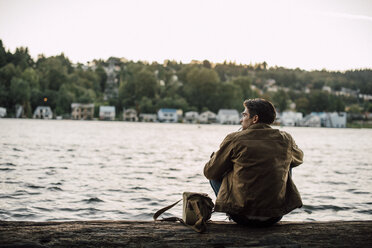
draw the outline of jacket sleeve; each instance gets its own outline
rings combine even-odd
[[[297,146],[293,138],[291,136],[292,150],[292,160],[290,166],[291,167],[295,167],[303,163],[303,158],[304,154],[302,150]]]
[[[204,168],[204,174],[207,179],[212,180],[218,180],[222,179],[224,175],[232,169],[233,164],[231,160],[232,149],[233,147],[232,135],[230,133],[224,140],[221,144],[219,150],[211,155],[209,162],[207,162]]]

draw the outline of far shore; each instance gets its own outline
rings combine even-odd
[[[94,118],[91,120],[83,120],[61,119],[43,119],[25,118],[3,117],[4,118],[0,118],[0,120],[2,119],[23,120],[29,120],[50,121],[72,121],[76,122],[80,121],[84,122],[89,121],[112,122],[116,122],[135,123],[159,123],[180,124],[184,124],[205,125],[227,125],[229,124],[211,123],[196,123],[178,122],[174,123],[166,122],[150,122],[140,121],[134,122],[124,121],[120,119],[110,120],[101,120],[98,118]],[[355,121],[353,122],[348,122],[346,126],[346,128],[352,128],[356,129],[367,128],[372,128],[372,121]],[[314,128],[332,128],[330,127],[317,127],[295,126],[285,126],[278,124],[274,124],[271,126],[280,127],[293,127]],[[230,124],[232,125],[236,125],[237,126],[241,124]]]

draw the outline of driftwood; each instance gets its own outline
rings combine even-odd
[[[340,221],[326,222],[280,222],[276,225],[268,228],[250,228],[227,222],[208,222],[208,231],[203,234],[199,234],[180,223],[176,222],[122,221],[85,221],[63,222],[26,222],[0,221],[0,247],[149,247],[153,248],[158,247],[372,247],[372,221],[356,221],[344,222]]]

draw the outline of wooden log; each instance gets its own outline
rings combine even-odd
[[[160,247],[372,247],[372,221],[343,221],[321,222],[281,222],[269,228],[252,228],[238,225],[231,222],[210,222],[206,233],[200,234],[178,222],[125,221],[83,221],[61,222],[28,222],[0,221],[0,247],[124,247],[149,247],[153,248]]]

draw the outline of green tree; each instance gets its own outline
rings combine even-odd
[[[142,97],[140,101],[138,101],[135,107],[138,112],[141,113],[155,113],[156,111],[156,107],[152,99],[151,99],[147,97]]]
[[[174,95],[176,96],[162,98],[158,100],[156,105],[156,109],[165,108],[169,108],[182,109],[183,111],[187,111],[189,108],[189,106],[186,100],[183,98],[177,95]]]
[[[141,99],[143,97],[154,98],[157,92],[158,87],[156,78],[155,77],[154,73],[148,70],[144,69],[143,68],[134,78],[135,90],[135,94],[137,99]]]
[[[184,85],[184,91],[186,98],[187,102],[192,105],[197,107],[200,112],[203,107],[206,107],[214,111],[218,111],[215,109],[216,93],[218,87],[219,81],[218,74],[213,70],[205,68],[199,68],[195,67],[187,73],[186,80],[187,80]]]
[[[123,106],[127,108],[131,107],[135,107],[135,96],[134,94],[135,90],[135,86],[133,82],[123,81],[121,81],[118,91],[118,100],[121,104]]]
[[[37,69],[40,73],[40,86],[42,90],[50,89],[53,90],[58,91],[62,84],[68,82],[68,74],[72,72],[72,67],[70,61],[62,55],[47,58],[41,57],[38,60],[36,64],[37,65]]]
[[[58,93],[56,105],[56,114],[59,115],[67,114],[71,113],[71,103],[73,103],[75,99],[75,95],[71,92],[68,89],[65,85],[62,85]]]
[[[3,43],[1,39],[0,40],[0,68],[6,65],[7,63],[7,55],[4,45],[3,47]]]
[[[217,111],[222,108],[233,109],[237,109],[239,112],[243,107],[243,101],[244,99],[241,88],[237,85],[233,83],[229,82],[227,83],[223,83],[219,84],[218,88],[216,89],[217,93],[215,100],[212,105],[209,106],[215,111]]]
[[[312,91],[309,95],[309,103],[312,110],[313,111],[318,112],[322,112],[327,111],[327,110],[329,107],[329,103],[328,94],[324,92],[320,91]]]
[[[239,77],[233,80],[233,84],[239,86],[243,97],[244,98],[240,100],[243,100],[256,97],[254,93],[251,88],[252,84],[252,78],[247,76],[243,77]]]
[[[34,62],[28,51],[28,48],[26,47],[19,47],[21,48],[16,48],[16,50],[14,54],[10,55],[10,62],[17,66],[21,68],[22,71],[27,68],[33,66]]]
[[[39,89],[40,85],[39,84],[39,76],[37,72],[32,67],[28,67],[22,72],[21,77],[23,79],[28,82],[29,82],[31,89],[35,89],[33,88]]]
[[[302,97],[298,98],[295,102],[296,106],[296,110],[303,113],[303,114],[307,114],[311,112],[310,104],[308,99],[305,97]]]
[[[14,104],[19,104],[24,105],[30,98],[30,90],[29,83],[25,81],[22,79],[14,77],[13,79],[12,77],[10,88],[10,93],[12,100]]]
[[[179,70],[178,70],[176,74],[178,78],[181,83],[181,84],[185,85],[187,82],[188,81],[187,76],[191,70],[198,69],[200,66],[194,64],[190,64],[183,67]]]
[[[372,103],[370,102],[365,102],[363,105],[363,111],[366,112],[372,112]]]
[[[1,107],[5,107],[8,109],[12,109],[14,101],[13,100],[10,93],[10,88],[11,82],[14,77],[18,77],[20,76],[20,72],[19,68],[16,68],[11,62],[0,68],[0,101]]]
[[[10,96],[9,95],[9,90],[2,84],[0,84],[0,106],[5,107],[9,107]]]
[[[100,64],[96,69],[95,71],[99,78],[100,89],[102,93],[103,92],[104,92],[106,87],[107,77],[107,75],[104,69]]]
[[[100,79],[98,75],[98,74],[91,70],[84,70],[80,68],[76,69],[73,73],[69,74],[69,79],[68,77],[67,82],[70,82],[85,89],[91,89],[95,92],[95,96],[101,94],[101,90]]]
[[[348,112],[348,113],[355,114],[362,114],[362,109],[358,104],[354,104],[350,106],[349,105]]]
[[[10,90],[10,99],[13,104],[14,105],[18,104],[23,106],[25,113],[26,116],[30,117],[32,113],[31,114],[31,110],[30,103],[29,102],[31,93],[29,85],[30,84],[22,79],[14,77],[11,81]]]
[[[329,95],[329,106],[327,110],[330,111],[343,112],[345,109],[345,105],[340,98],[334,95]]]
[[[36,88],[32,88],[31,91],[30,99],[31,107],[34,111],[35,110],[37,106],[43,106],[45,104],[44,100],[45,94],[40,90]]]
[[[77,98],[77,102],[82,103],[93,103],[96,97],[94,90],[90,89],[84,89],[80,92],[83,94],[80,94]]]
[[[17,69],[14,64],[10,63],[9,63],[4,66],[5,67],[0,68],[0,84],[4,86],[7,89],[9,89],[11,82],[12,78],[15,77],[21,77],[21,72],[18,67]]]
[[[276,92],[275,92],[272,98],[274,106],[276,106],[277,110],[281,112],[285,111],[286,110],[288,106],[288,102],[289,98],[287,94],[284,90],[280,90]]]
[[[125,108],[138,106],[142,98],[154,100],[159,92],[159,87],[154,73],[147,69],[141,66],[136,65],[132,65],[129,69],[128,74],[123,77],[126,80],[122,80],[119,87],[119,93],[118,100]]]

